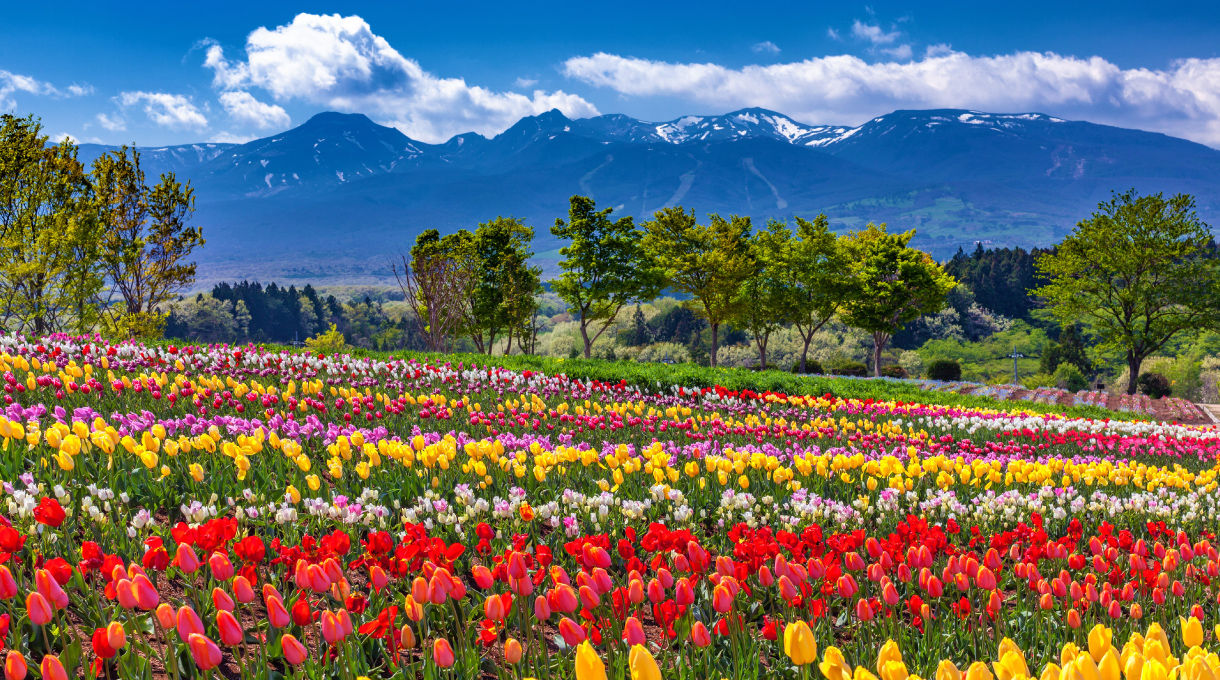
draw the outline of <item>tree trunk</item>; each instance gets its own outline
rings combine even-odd
[[[769,335],[764,335],[756,338],[756,344],[759,350],[759,355],[760,359],[759,370],[766,370],[767,364],[767,344],[768,346]]]
[[[874,377],[880,377],[880,363],[883,349],[888,340],[888,335],[881,333],[874,333],[874,345],[873,368]]]
[[[584,357],[587,359],[591,358],[591,352],[592,342],[589,337],[587,327],[587,325],[582,321],[580,328],[584,344]]]
[[[711,330],[711,343],[710,366],[714,368],[717,364],[718,336],[719,322],[710,324]]]
[[[803,338],[803,347],[800,359],[800,374],[807,374],[807,356],[813,333],[811,333]]]
[[[1129,379],[1127,387],[1127,394],[1134,395],[1137,391],[1137,385],[1140,369],[1142,362],[1142,358],[1137,357],[1133,352],[1128,351],[1127,356],[1127,360],[1129,372]]]

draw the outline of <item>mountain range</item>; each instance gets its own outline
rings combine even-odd
[[[1063,119],[1037,113],[999,114],[960,110],[899,110],[854,127],[804,124],[770,110],[751,108],[715,116],[687,116],[656,124],[617,114],[572,120],[555,110],[522,119],[494,138],[467,132],[440,144],[425,144],[359,114],[320,113],[294,129],[243,144],[205,143],[141,149],[143,165],[150,178],[169,170],[191,180],[198,197],[196,220],[209,240],[199,257],[201,281],[240,278],[325,282],[370,281],[387,277],[390,258],[409,249],[417,233],[431,226],[450,231],[503,215],[518,216],[536,228],[535,248],[544,267],[553,267],[558,246],[548,231],[555,218],[565,216],[568,197],[579,192],[642,221],[664,206],[680,205],[697,212],[751,215],[757,222],[826,213],[840,232],[877,220],[897,229],[917,228],[915,244],[942,258],[973,244],[1028,247],[1055,243],[1114,189],[1194,193],[1203,219],[1220,224],[1220,150],[1161,134]],[[79,152],[85,162],[115,147],[85,144]]]

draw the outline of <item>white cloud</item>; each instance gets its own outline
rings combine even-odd
[[[290,123],[290,117],[284,108],[277,105],[261,102],[248,92],[242,91],[226,91],[219,96],[220,103],[231,117],[240,122],[252,125],[260,129],[277,128],[286,128]]]
[[[671,63],[600,53],[566,60],[562,72],[583,82],[633,96],[671,96],[725,108],[762,105],[811,123],[852,123],[898,108],[970,108],[996,112],[1037,111],[1119,125],[1160,131],[1220,146],[1220,58],[1180,60],[1163,69],[1124,69],[1100,57],[1081,58],[1046,52],[1020,52],[991,56],[973,56],[936,45],[919,61],[870,63],[851,55],[826,56],[797,62],[731,68],[711,63]]]
[[[836,41],[840,41],[841,37],[839,33],[836,29],[832,27],[827,27],[827,36],[831,39]]]
[[[894,43],[900,36],[902,32],[895,30],[888,32],[884,31],[879,25],[864,23],[858,20],[854,20],[852,28],[852,35],[857,38],[865,40],[874,45],[884,45]]]
[[[14,110],[18,104],[12,95],[20,93],[43,96],[73,97],[91,94],[93,90],[91,86],[74,84],[70,86],[65,90],[61,90],[49,83],[32,77],[0,69],[0,111]]]
[[[338,110],[364,112],[396,126],[414,138],[430,142],[442,141],[455,134],[472,130],[489,135],[502,131],[522,117],[557,108],[570,116],[597,115],[597,108],[579,96],[561,91],[534,90],[529,96],[513,92],[498,92],[467,83],[464,79],[439,77],[424,70],[417,61],[404,57],[359,16],[297,14],[291,23],[272,29],[261,27],[248,34],[244,59],[229,60],[220,45],[212,44],[206,51],[205,65],[214,72],[214,85],[223,91],[256,87],[267,91],[277,102],[299,100]]]
[[[142,104],[145,113],[151,121],[160,126],[181,129],[202,129],[207,127],[208,120],[189,98],[183,95],[167,93],[138,91],[128,91],[120,94],[116,101],[124,108]]]
[[[122,131],[126,130],[126,121],[120,116],[110,116],[104,113],[100,113],[96,115],[97,123],[107,130],[112,131]]]
[[[526,89],[534,87],[539,81],[533,78],[517,77],[514,83],[514,87],[521,89]]]
[[[769,40],[761,42],[752,45],[751,50],[756,53],[777,54],[781,52],[781,49],[773,42]]]

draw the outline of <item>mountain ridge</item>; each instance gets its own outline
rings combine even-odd
[[[517,215],[536,227],[540,262],[553,264],[556,246],[546,226],[566,212],[566,197],[579,192],[642,220],[661,207],[680,204],[697,211],[748,214],[760,220],[826,212],[837,230],[857,228],[872,220],[918,229],[915,243],[942,257],[973,243],[1030,246],[1052,244],[1114,190],[1183,191],[1197,195],[1201,215],[1214,224],[1220,217],[1220,150],[1161,134],[1064,119],[1041,113],[989,113],[963,109],[899,110],[854,126],[807,125],[775,111],[756,107],[649,123],[619,113],[572,120],[556,110],[522,118],[495,137],[464,133],[438,144],[423,143],[361,114],[322,112],[291,129],[241,144],[212,142],[140,149],[150,178],[168,170],[193,181],[199,197],[197,219],[210,240],[200,259],[201,277],[222,278],[253,269],[266,278],[388,277],[382,253],[407,249],[421,229],[469,227],[501,214]],[[81,158],[86,162],[114,147],[81,145]]]

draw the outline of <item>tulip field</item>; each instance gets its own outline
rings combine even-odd
[[[0,338],[4,406],[0,421],[0,629],[6,678],[487,678],[666,679],[767,678],[994,680],[1213,680],[1220,676],[1220,553],[1217,549],[1219,432],[1201,427],[1028,413],[893,401],[594,381],[472,364],[308,354],[256,347],[109,344],[96,337],[10,338]]]

